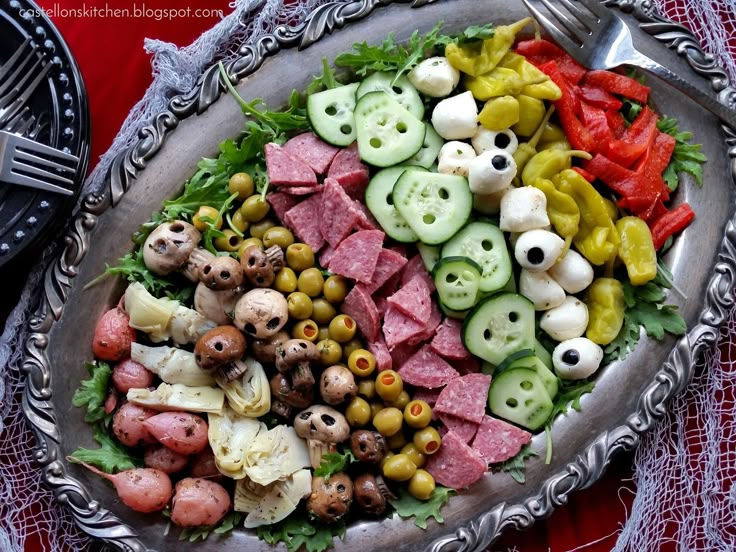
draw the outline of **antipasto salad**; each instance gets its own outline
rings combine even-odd
[[[676,308],[662,304],[672,279],[657,256],[695,216],[687,203],[673,201],[679,173],[688,172],[699,185],[704,157],[674,120],[658,114],[647,104],[649,88],[632,74],[585,70],[554,44],[538,37],[516,39],[531,19],[506,26],[472,26],[457,36],[442,35],[440,25],[399,45],[389,36],[381,45],[356,44],[353,51],[323,62],[322,73],[282,111],[269,111],[260,99],[245,102],[222,73],[246,118],[243,136],[221,144],[219,158],[202,160],[180,197],[168,201],[134,237],[135,249],[108,271],[130,282],[120,302],[99,320],[92,342],[94,357],[73,403],[85,408],[100,449],[78,449],[71,458],[113,482],[123,503],[140,512],[162,511],[191,541],[238,527],[255,529],[266,542],[321,551],[355,519],[399,515],[424,528],[430,516],[442,523],[440,509],[450,495],[479,481],[489,470],[505,471],[523,483],[525,459],[538,454],[529,444],[534,433],[547,431],[547,462],[553,453],[548,431],[556,416],[580,407],[580,397],[593,389],[596,370],[634,348],[642,327],[653,339],[686,331]]]

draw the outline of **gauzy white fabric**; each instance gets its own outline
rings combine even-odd
[[[686,392],[673,401],[667,415],[654,431],[645,436],[635,458],[634,480],[638,488],[631,515],[618,540],[616,551],[638,552],[660,550],[668,533],[680,551],[735,551],[736,491],[731,491],[731,484],[736,478],[736,454],[732,451],[736,436],[734,381],[736,377],[736,359],[730,357],[736,342],[736,314],[734,310],[717,349],[705,356],[705,363]],[[25,379],[19,368],[31,301],[42,282],[40,267],[31,274],[17,306],[9,317],[0,341],[0,537],[1,552],[22,552],[30,534],[43,533],[51,551],[87,550],[91,542],[76,527],[67,511],[55,502],[53,495],[44,485],[30,453],[34,440],[23,418],[20,401]],[[142,99],[134,106],[109,151],[102,157],[85,185],[88,191],[99,191],[113,158],[136,140],[137,132],[152,115],[164,109],[172,95],[190,90],[199,75],[213,60],[231,58],[243,42],[256,39],[283,22],[298,23],[312,9],[327,0],[299,0],[285,4],[285,0],[235,0],[231,14],[184,49],[156,40],[147,40],[144,47],[153,55],[154,81]],[[652,4],[665,16],[692,27],[704,46],[727,68],[732,80],[736,78],[736,48],[726,42],[736,26],[736,0],[652,0]],[[53,244],[44,254],[39,267],[56,252]]]

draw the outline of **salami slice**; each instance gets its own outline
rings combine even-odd
[[[324,243],[324,239],[320,230],[320,217],[321,199],[319,195],[314,195],[302,201],[287,211],[282,221],[293,230],[302,242],[310,246],[314,252],[318,252]]]
[[[425,325],[414,321],[389,304],[384,316],[383,333],[389,350],[393,350],[397,346],[406,342],[417,335],[422,333],[426,327]]]
[[[448,431],[452,431],[466,443],[470,443],[478,430],[479,424],[474,423],[449,414],[440,413],[438,416],[445,426]]]
[[[531,439],[531,434],[524,430],[502,420],[485,415],[483,418],[471,446],[482,457],[490,464],[503,462],[515,456],[525,444],[529,443]]]
[[[327,173],[327,177],[336,179],[343,186],[352,184],[364,180],[367,186],[369,178],[369,172],[367,166],[361,161],[356,141],[350,146],[339,151],[333,160]]]
[[[469,374],[457,378],[448,383],[439,396],[435,409],[439,415],[450,414],[462,419],[478,424],[482,421],[485,412],[491,380],[491,376],[483,374]]]
[[[415,345],[410,345],[407,343],[402,343],[390,350],[390,352],[394,369],[398,371],[419,349],[419,347]]]
[[[300,200],[299,198],[282,192],[272,192],[267,195],[266,198],[278,218],[281,222],[285,223],[285,216],[286,212],[296,205]]]
[[[281,188],[282,192],[286,194],[297,196],[302,196],[311,194],[322,191],[322,186],[316,185],[318,186],[293,186],[287,187],[285,186]]]
[[[425,345],[403,364],[399,368],[398,372],[404,382],[417,386],[432,389],[448,385],[457,379],[459,375],[447,362],[433,352],[428,345]],[[442,392],[439,397],[442,398]]]
[[[322,233],[326,242],[336,248],[348,236],[353,229],[359,226],[361,215],[355,207],[354,202],[345,192],[336,180],[327,177],[323,186],[321,212]]]
[[[379,313],[373,300],[364,290],[356,286],[348,293],[343,302],[341,308],[342,312],[353,318],[362,333],[368,341],[374,341],[379,337],[380,323]]]
[[[375,340],[368,342],[367,346],[369,351],[374,355],[376,362],[376,367],[379,372],[382,371],[392,369],[392,359],[387,346],[381,335]]]
[[[317,186],[318,183],[314,171],[304,162],[300,159],[291,155],[279,144],[270,143],[265,145],[264,150],[265,155],[267,172],[270,184],[277,186]]]
[[[299,158],[303,161],[316,173],[321,175],[325,174],[340,148],[328,144],[320,139],[314,134],[310,132],[306,132],[293,137],[284,144],[283,149],[293,156]]]
[[[416,254],[412,259],[410,259],[404,268],[402,275],[401,286],[405,285],[414,277],[418,275],[424,278],[431,293],[435,290],[435,287],[433,279],[427,270],[420,255]]]
[[[467,487],[481,479],[487,470],[487,464],[483,458],[452,431],[448,431],[443,437],[441,446],[438,452],[428,457],[425,468],[434,478],[437,483],[453,489],[459,489]]]
[[[379,229],[381,228],[379,224],[364,204],[359,201],[354,201],[354,206],[356,210],[359,214],[359,218],[357,222],[357,229]]]
[[[365,202],[365,192],[370,179],[365,179],[362,171],[354,173],[356,176],[347,176],[342,178],[339,182],[349,197],[356,201]]]
[[[414,391],[412,398],[414,400],[422,400],[426,402],[429,406],[433,408],[439,396],[441,389],[430,389],[418,387]]]
[[[443,321],[437,329],[436,333],[431,343],[432,349],[438,354],[447,359],[459,360],[468,359],[471,355],[463,345],[461,335],[462,321],[447,317]]]
[[[365,283],[371,282],[378,260],[385,234],[379,230],[363,230],[350,235],[339,244],[330,262],[330,271],[337,274]]]
[[[388,298],[388,302],[401,312],[415,321],[426,325],[429,321],[432,309],[432,301],[430,295],[430,291],[425,281],[421,276],[417,275],[395,293]]]
[[[390,249],[382,249],[379,254],[379,257],[373,277],[370,283],[364,284],[367,292],[371,295],[382,286],[393,276],[398,273],[406,265],[407,261],[406,257]]]
[[[377,296],[373,296],[377,308],[379,312],[380,317],[383,318],[387,311],[389,306],[388,301],[385,297]]]
[[[477,373],[481,371],[481,363],[479,359],[471,355],[467,359],[455,360],[451,359],[447,361],[458,371],[461,376],[466,375],[472,373]]]
[[[431,311],[429,319],[424,330],[409,340],[410,343],[416,344],[431,340],[433,337],[442,319],[442,315],[436,302],[432,301],[431,304]]]
[[[319,256],[319,260],[320,266],[324,268],[328,268],[331,260],[335,253],[336,249],[331,246],[332,245],[327,244],[324,249],[320,252]]]

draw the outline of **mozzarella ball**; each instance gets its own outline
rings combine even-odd
[[[445,57],[433,57],[424,60],[411,70],[408,75],[408,79],[416,89],[424,95],[437,98],[448,96],[459,83],[460,75],[459,71],[453,67]]]
[[[479,194],[490,194],[498,192],[509,187],[516,173],[517,166],[511,154],[501,149],[492,149],[482,153],[468,163],[468,181],[471,192]]]
[[[518,140],[514,132],[508,129],[501,131],[493,131],[479,125],[478,129],[471,139],[471,143],[475,150],[479,155],[485,151],[496,149],[501,149],[512,155],[518,148]]]
[[[602,348],[587,338],[581,337],[577,337],[560,342],[555,348],[552,355],[552,359],[555,371],[561,379],[570,380],[584,379],[592,375],[600,366],[604,353]]]
[[[546,272],[531,272],[523,268],[520,273],[519,282],[519,292],[528,299],[534,303],[535,310],[541,311],[556,307],[562,304],[566,297],[565,290]]]
[[[565,242],[560,236],[551,231],[540,229],[536,229],[525,232],[519,236],[514,247],[515,258],[522,268],[535,272],[540,272],[545,271],[555,264],[562,253]]]
[[[451,141],[444,144],[440,150],[438,158],[437,172],[445,174],[455,174],[467,176],[469,163],[473,161],[476,157],[476,153],[472,146],[464,142],[456,141]]]
[[[546,197],[542,191],[531,186],[525,186],[518,188],[513,188],[503,197],[500,207],[499,229],[510,232],[521,232],[544,227],[549,225],[550,221],[547,214],[547,204]]]
[[[565,255],[554,265],[549,269],[549,273],[566,292],[570,294],[575,294],[587,288],[592,283],[594,276],[593,266],[580,254],[576,251],[569,249]]]
[[[477,120],[478,112],[476,103],[470,90],[460,94],[440,101],[433,110],[431,121],[434,128],[441,137],[447,140],[457,140],[471,138],[477,130]]]
[[[582,336],[585,332],[589,320],[587,307],[584,302],[573,296],[567,296],[561,305],[548,310],[543,314],[540,320],[540,328],[556,341],[563,341]]]
[[[511,188],[506,188],[497,192],[489,194],[473,194],[473,208],[481,214],[492,215],[497,215],[500,211],[500,203],[503,197]]]

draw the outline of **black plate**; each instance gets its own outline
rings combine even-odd
[[[89,143],[90,139],[88,106],[85,88],[77,65],[60,33],[37,5],[27,0],[0,0],[0,66],[30,36],[35,49],[54,65],[48,76],[35,91],[28,104],[33,114],[42,124],[37,137],[38,141],[73,154],[81,159],[75,178],[74,196],[66,196],[0,182],[0,266],[4,265],[23,251],[37,245],[47,237],[58,222],[67,215],[80,192],[89,161]]]

